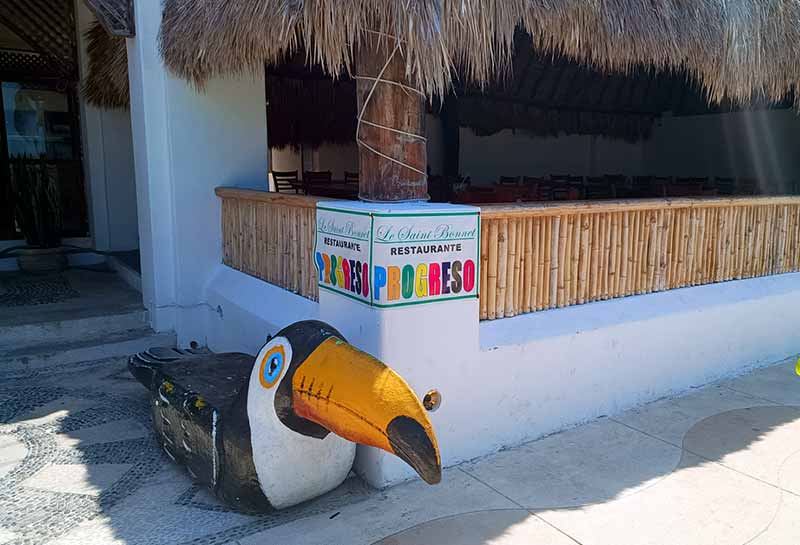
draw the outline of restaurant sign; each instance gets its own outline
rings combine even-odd
[[[319,287],[357,300],[374,307],[385,308],[477,297],[479,286],[479,211],[466,207],[439,208],[426,212],[400,207],[395,211],[375,212],[358,203],[344,207],[319,203],[317,210],[315,258]]]

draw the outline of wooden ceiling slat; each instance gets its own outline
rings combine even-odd
[[[76,49],[77,45],[73,3],[69,0],[15,0],[0,2],[0,22],[25,41],[35,50],[42,55],[44,61],[54,75],[73,80],[77,79]]]

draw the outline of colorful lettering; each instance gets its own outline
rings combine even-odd
[[[452,274],[451,292],[456,293],[460,293],[462,289],[462,282],[461,269],[462,265],[460,261],[454,261],[451,268]]]
[[[450,272],[451,262],[443,262],[441,266],[442,268],[442,294],[450,294],[450,285],[449,287],[450,279]]]
[[[321,252],[317,252],[315,258],[318,271],[319,275],[318,280],[321,283],[324,279],[325,261]]]
[[[326,284],[331,284],[331,265],[330,256],[326,254],[323,254],[324,266],[324,280]]]
[[[350,266],[350,262],[346,259],[342,259],[341,264],[343,272],[344,288],[351,291],[351,286],[352,280],[350,275],[351,271]]]
[[[440,295],[441,291],[440,270],[440,265],[437,263],[431,263],[429,266],[429,272],[428,276],[429,284],[429,295],[432,296],[436,295]]]
[[[402,294],[404,299],[409,299],[414,295],[415,289],[414,282],[415,284],[415,270],[413,266],[409,264],[404,266],[402,270]]]
[[[363,266],[362,275],[362,289],[364,297],[369,297],[370,292],[369,267],[369,263],[363,263],[362,268]]]
[[[419,264],[416,269],[415,289],[417,298],[423,298],[428,296],[428,268],[426,264]]]
[[[476,289],[477,269],[475,260],[459,260],[428,263],[410,263],[400,266],[374,266],[371,280],[369,263],[321,252],[317,252],[314,257],[320,283],[328,284],[368,299],[370,295],[370,285],[373,281],[374,301],[379,302],[419,299],[420,300],[445,295],[454,295],[474,293]]]
[[[374,288],[375,300],[378,301],[381,299],[381,289],[387,286],[387,273],[386,268],[377,265],[374,269]]]
[[[401,279],[401,271],[399,267],[395,266],[388,267],[387,292],[387,298],[391,301],[399,299],[401,292],[401,287],[400,283]]]
[[[466,260],[464,264],[463,273],[464,292],[472,292],[475,286],[476,273],[476,269],[475,264],[473,260]]]
[[[338,261],[335,272],[336,276],[336,280],[335,284],[341,287],[344,286],[344,277],[342,269],[342,262],[345,261],[344,258],[339,258]]]

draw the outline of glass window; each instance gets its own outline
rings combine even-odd
[[[72,138],[71,114],[67,95],[58,91],[33,87],[27,87],[23,84],[14,82],[3,82],[2,89],[9,157],[18,157],[26,155],[30,157],[45,157],[51,160],[66,160],[73,159],[74,149]]]

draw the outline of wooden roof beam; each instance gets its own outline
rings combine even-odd
[[[98,19],[109,34],[127,38],[135,36],[135,24],[133,8],[134,0],[85,0],[86,4]]]

